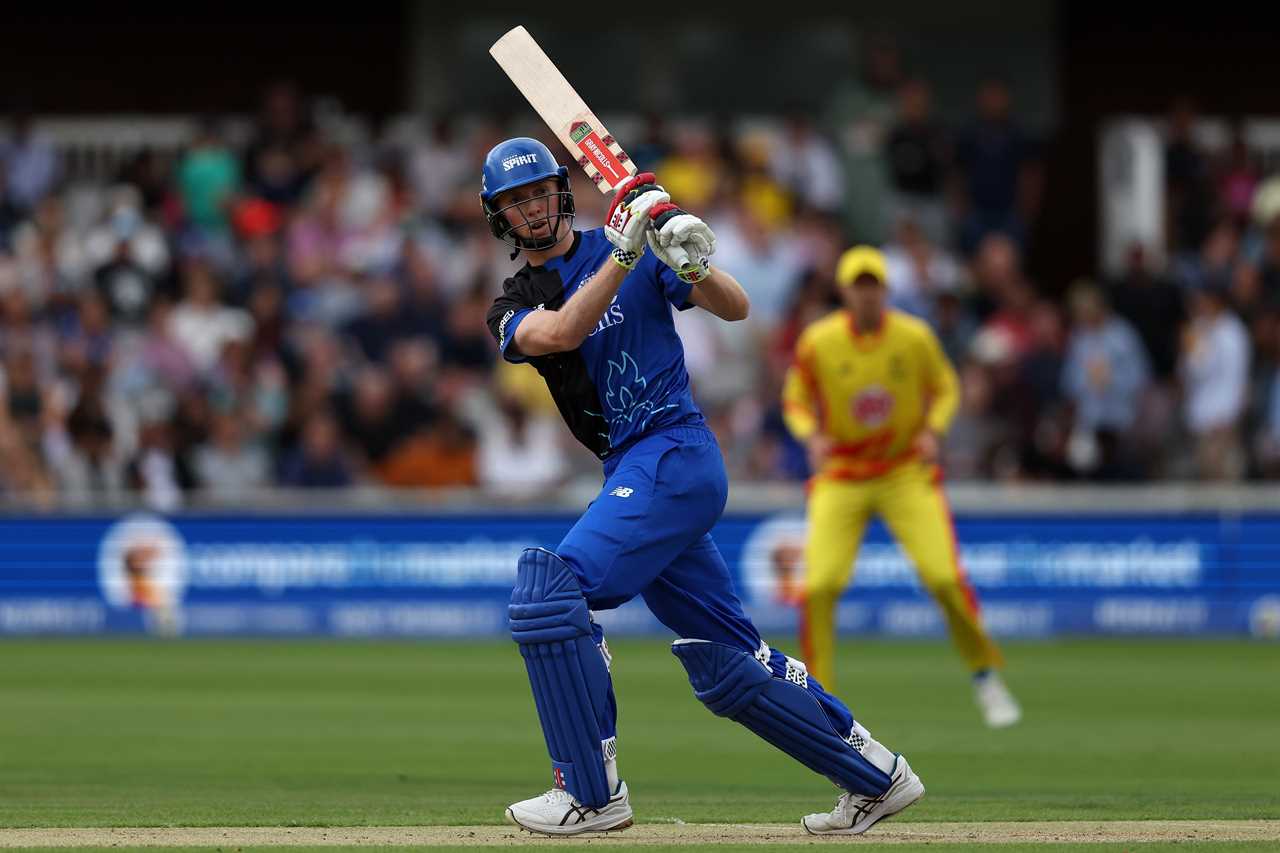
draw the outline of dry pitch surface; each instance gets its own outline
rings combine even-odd
[[[215,846],[222,847],[283,845],[296,846],[506,846],[520,844],[534,846],[554,841],[506,827],[482,826],[439,827],[272,828],[268,827],[0,829],[0,847],[78,847]],[[1229,841],[1280,842],[1280,820],[1198,821],[1065,821],[933,823],[891,823],[877,827],[863,839],[870,843],[925,843],[934,842],[986,844],[1039,843],[1125,843]],[[850,843],[848,837],[820,838],[804,835],[798,826],[771,824],[649,824],[616,833],[595,833],[578,837],[575,841],[593,846],[694,844],[731,846],[786,843]]]

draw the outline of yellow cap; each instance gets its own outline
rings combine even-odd
[[[874,247],[866,245],[859,245],[845,251],[838,261],[836,271],[836,282],[840,287],[850,287],[861,275],[871,275],[883,284],[887,284],[886,262],[883,253]]]

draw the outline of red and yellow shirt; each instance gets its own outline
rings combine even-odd
[[[818,475],[839,479],[864,479],[880,476],[914,457],[913,444],[921,429],[927,427],[940,435],[946,432],[959,403],[958,379],[932,330],[921,320],[897,311],[887,310],[877,331],[859,335],[848,312],[840,309],[807,327],[797,342],[794,361],[787,374],[783,392],[784,417],[789,430],[802,442],[820,430],[835,442],[834,450]]]

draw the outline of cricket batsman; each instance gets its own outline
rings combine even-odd
[[[783,389],[784,420],[795,437],[807,445],[813,475],[808,495],[801,643],[811,671],[825,684],[834,685],[835,607],[851,579],[856,554],[870,518],[878,515],[915,565],[922,583],[942,608],[954,644],[973,673],[976,700],[987,724],[997,728],[1018,722],[1021,710],[999,676],[1003,656],[981,623],[977,598],[961,566],[950,510],[940,482],[939,444],[958,406],[958,380],[933,332],[923,321],[886,307],[886,263],[880,250],[860,245],[845,252],[837,264],[836,280],[844,307],[807,327],[800,337]]]
[[[574,231],[574,203],[567,172],[537,140],[516,137],[492,148],[484,164],[481,203],[492,232],[528,259],[505,283],[486,320],[506,360],[531,363],[544,378],[571,433],[603,462],[604,483],[598,496],[555,549],[527,549],[519,559],[509,613],[510,627],[526,666],[551,762],[554,786],[543,795],[509,805],[506,819],[533,832],[556,835],[623,829],[634,821],[627,785],[620,777],[616,703],[610,675],[611,656],[591,612],[616,607],[639,595],[657,618],[680,638],[672,645],[698,698],[714,713],[736,721],[844,790],[833,810],[801,819],[812,834],[857,834],[922,797],[925,789],[904,758],[887,750],[796,660],[768,646],[744,613],[725,563],[709,532],[726,505],[727,481],[720,449],[693,399],[672,309],[702,309],[730,322],[747,317],[749,300],[732,275],[708,263],[716,238],[704,221],[676,206],[651,173],[635,175],[619,187],[602,228]]]

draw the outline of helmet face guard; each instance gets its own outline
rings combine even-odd
[[[556,162],[550,150],[538,140],[520,136],[498,144],[487,154],[483,167],[480,198],[487,223],[494,236],[516,249],[542,250],[550,248],[572,232],[575,210],[567,169]],[[495,202],[498,196],[511,190],[543,181],[554,178],[558,189],[498,207]],[[538,200],[545,202],[547,212],[545,216],[530,219],[520,207]],[[541,222],[547,226],[546,236],[533,236],[533,230]],[[529,236],[521,236],[516,230],[526,228]],[[553,196],[556,200],[554,213],[552,202]],[[566,221],[569,227],[562,229]]]
[[[499,239],[516,249],[526,249],[539,250],[551,248],[571,233],[575,215],[574,200],[567,177],[557,175],[557,190],[537,195],[499,207],[494,207],[494,198],[482,199],[482,207],[491,232]],[[521,207],[539,199],[545,203],[546,215],[530,219]],[[545,223],[547,227],[546,235],[540,237],[532,236],[534,229],[540,223]],[[524,237],[515,232],[522,226],[527,226],[529,237]],[[561,224],[567,221],[568,227],[561,231]]]

